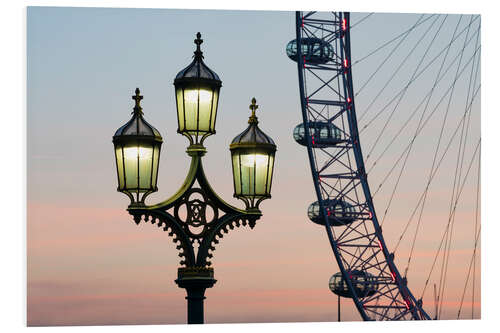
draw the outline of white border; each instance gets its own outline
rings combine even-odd
[[[0,316],[3,320],[0,326],[8,332],[26,329],[26,208],[26,6],[122,7],[149,8],[288,10],[332,10],[332,1],[289,1],[280,3],[258,0],[249,2],[192,0],[179,2],[151,1],[3,1],[0,13],[2,50],[0,94],[2,98],[1,121],[2,148],[0,154],[2,179],[7,181],[1,194],[2,212],[2,225],[0,243],[2,247],[1,300]],[[266,329],[301,331],[308,329],[320,332],[334,330],[371,329],[391,332],[454,329],[490,331],[489,326],[494,326],[497,313],[496,301],[498,294],[498,249],[499,221],[495,219],[493,213],[496,207],[497,190],[500,186],[498,179],[498,144],[500,140],[497,128],[500,123],[498,115],[500,109],[493,96],[498,95],[496,80],[500,76],[498,72],[498,45],[499,19],[494,1],[479,0],[471,1],[438,1],[434,0],[404,1],[387,0],[365,1],[348,0],[335,2],[336,10],[391,12],[464,13],[482,14],[482,69],[482,103],[482,135],[483,139],[482,166],[482,254],[482,321],[444,321],[429,323],[315,323],[285,324],[246,324],[206,325],[202,327],[189,327],[185,325],[166,326],[120,326],[92,327],[100,331],[160,331],[171,330],[180,331],[227,332]],[[90,327],[29,328],[45,332],[86,330]]]

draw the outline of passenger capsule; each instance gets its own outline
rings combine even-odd
[[[342,200],[325,200],[324,203],[327,212],[330,225],[335,226],[342,226],[351,223],[357,219],[356,215],[355,208],[350,204]],[[308,211],[308,216],[311,221],[317,224],[324,225],[324,221],[320,213],[320,206],[318,200],[309,206]]]
[[[334,56],[334,51],[333,47],[329,43],[318,38],[301,38],[302,52],[302,56],[305,57],[305,62],[315,64],[325,64],[332,60]],[[288,57],[293,61],[297,61],[297,43],[296,39],[289,42],[286,47],[286,52]]]
[[[374,295],[378,289],[378,285],[375,277],[371,274],[364,271],[355,270],[348,272],[349,276],[357,297],[362,298]],[[348,298],[353,298],[350,292],[346,281],[344,280],[341,271],[331,276],[329,283],[329,287],[332,292],[340,296]]]
[[[312,137],[311,138],[313,147],[320,148],[335,146],[342,141],[342,137],[341,130],[330,122],[309,122],[309,131]],[[307,140],[305,131],[305,127],[303,123],[301,123],[294,128],[293,135],[296,142],[302,145],[307,146]]]

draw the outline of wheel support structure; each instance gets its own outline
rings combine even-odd
[[[366,174],[357,124],[351,64],[350,13],[346,12],[321,13],[317,12],[296,12],[297,60],[301,108],[307,141],[307,148],[314,186],[328,238],[335,258],[355,305],[363,320],[426,320],[431,319],[423,309],[421,300],[416,300],[407,285],[407,278],[401,276],[394,263],[394,254],[388,251],[376,214]],[[314,138],[309,123],[319,121],[332,123],[342,131],[346,144],[327,147],[315,147]],[[330,44],[335,51],[334,58],[325,64],[309,63],[306,56],[302,54],[301,42],[302,38],[317,39]],[[333,218],[325,205],[325,200],[344,200],[356,208],[356,222],[343,226],[331,226],[329,221]],[[354,287],[355,279],[351,273],[356,270],[364,271],[374,276],[377,290],[372,296],[357,295]]]

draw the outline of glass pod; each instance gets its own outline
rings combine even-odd
[[[375,276],[365,271],[355,270],[349,271],[347,273],[352,284],[357,297],[362,298],[374,295],[378,288]],[[331,276],[329,283],[329,287],[332,292],[342,297],[353,298],[349,290],[347,283],[344,279],[341,272],[338,272]]]

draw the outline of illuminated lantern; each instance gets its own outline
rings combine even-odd
[[[217,74],[205,65],[203,61],[203,53],[200,48],[203,41],[198,31],[196,40],[194,41],[197,46],[192,63],[178,73],[174,81],[177,108],[178,126],[178,132],[189,138],[191,144],[202,144],[203,140],[210,135],[215,134],[215,127],[221,81]]]
[[[254,97],[250,106],[252,113],[249,119],[249,126],[242,133],[235,137],[230,145],[234,185],[234,196],[242,200],[246,203],[247,208],[256,208],[262,200],[271,197],[271,189],[276,148],[275,142],[258,127],[258,120],[255,114],[255,110],[259,108]]]
[[[132,119],[118,129],[113,137],[118,179],[118,191],[125,193],[131,198],[132,202],[139,202],[143,203],[146,196],[151,193],[157,191],[157,182],[159,161],[162,138],[159,132],[152,126],[144,120],[142,109],[140,102],[143,96],[140,96],[140,90],[137,88],[133,97],[135,104]]]

